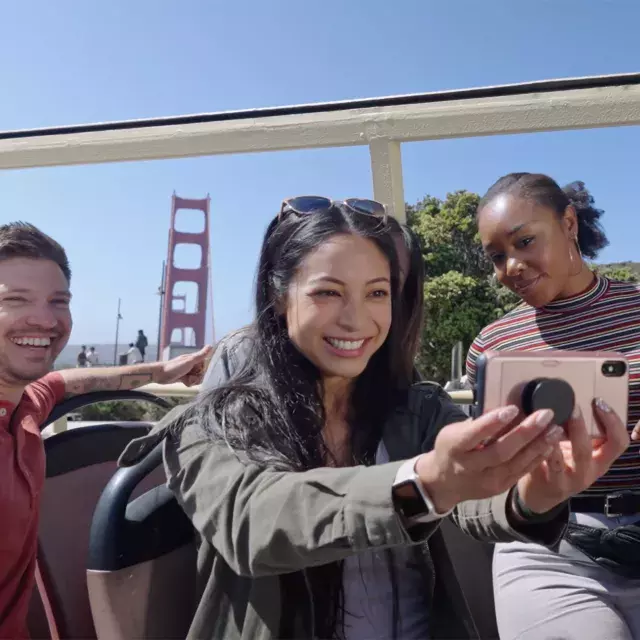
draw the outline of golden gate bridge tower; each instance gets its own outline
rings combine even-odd
[[[172,199],[167,259],[163,269],[163,280],[160,288],[161,302],[159,333],[159,359],[165,360],[180,354],[202,348],[206,343],[206,329],[208,304],[210,265],[209,227],[210,197],[202,199],[188,199],[179,197],[174,192]],[[176,265],[176,248],[186,244],[192,253],[199,249],[200,259],[187,268]],[[197,225],[198,231],[186,231],[176,228],[176,218],[195,222],[204,219],[203,224]],[[195,304],[194,308],[187,311],[187,294],[180,292],[189,284],[194,292]]]

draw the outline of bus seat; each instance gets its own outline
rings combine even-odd
[[[131,467],[119,469],[106,487],[97,505],[91,528],[86,580],[97,638],[103,640],[122,640],[155,638],[166,640],[186,637],[195,609],[196,567],[195,530],[166,485],[156,487],[131,500],[149,475],[162,467],[162,442],[149,455]]]
[[[133,467],[118,470],[101,497],[95,512],[91,533],[87,581],[94,622],[99,640],[127,640],[131,638],[173,639],[186,637],[194,613],[196,577],[196,557],[195,534],[190,522],[166,486],[158,486],[130,502],[130,496],[144,477],[162,463],[162,443],[152,453]],[[492,589],[492,545],[480,542],[464,534],[449,521],[444,520],[441,529],[446,551],[458,580],[466,606],[471,613],[479,640],[498,640]]]
[[[89,640],[96,637],[90,610],[86,581],[86,565],[90,525],[95,506],[104,488],[117,469],[117,460],[126,445],[133,439],[145,435],[152,425],[143,423],[124,425],[109,423],[100,425],[81,427],[53,435],[44,441],[46,456],[46,480],[41,496],[38,548],[38,582],[32,598],[28,621],[31,637],[35,639],[55,637],[56,633],[51,627],[52,616],[60,638]],[[165,480],[161,469],[138,488],[140,493]]]
[[[465,534],[449,520],[445,519],[440,526],[448,553],[459,584],[481,640],[495,640],[499,638],[495,613],[495,607],[493,595],[492,576],[493,545],[479,541]]]

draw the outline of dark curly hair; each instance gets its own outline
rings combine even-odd
[[[608,240],[600,222],[600,217],[604,214],[603,210],[596,208],[594,199],[585,186],[584,182],[580,181],[573,182],[562,188],[551,178],[543,174],[535,174],[523,172],[509,174],[502,177],[494,183],[480,201],[477,211],[477,216],[485,206],[499,195],[507,194],[526,199],[553,210],[559,217],[563,216],[568,206],[572,205],[576,211],[578,223],[578,235],[577,239],[580,250],[583,255],[591,259],[595,259],[600,251],[609,244]]]

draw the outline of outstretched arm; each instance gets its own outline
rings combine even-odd
[[[168,361],[117,367],[106,367],[86,368],[63,370],[59,372],[63,379],[65,387],[65,397],[69,397],[99,391],[128,390],[134,389],[150,383],[167,384],[177,382],[182,382],[188,386],[199,384],[202,380],[208,359],[212,351],[212,347],[208,346],[197,352],[183,355]]]

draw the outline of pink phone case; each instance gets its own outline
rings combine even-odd
[[[595,398],[602,398],[618,415],[626,425],[628,417],[628,361],[619,353],[602,351],[596,352],[548,350],[544,351],[487,351],[478,359],[477,396],[480,413],[485,413],[499,407],[514,404],[522,408],[523,391],[532,380],[543,379],[560,380],[569,384],[582,411],[588,432],[591,436],[596,438],[602,435],[594,416],[592,403]]]

